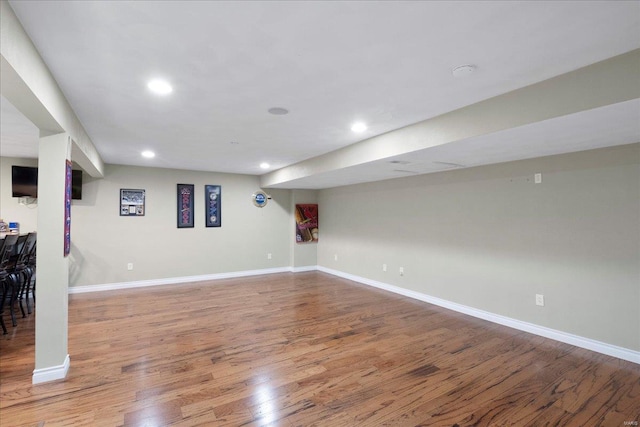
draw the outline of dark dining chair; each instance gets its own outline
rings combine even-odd
[[[4,240],[0,254],[0,285],[1,289],[0,304],[0,325],[4,334],[8,333],[3,319],[4,309],[8,299],[8,305],[13,327],[18,326],[13,309],[17,294],[18,279],[14,272],[15,263],[18,259],[14,256],[19,237],[18,235],[7,235]]]
[[[23,317],[27,317],[22,302],[24,298],[26,300],[27,312],[31,314],[31,308],[28,297],[31,281],[34,271],[30,264],[30,257],[36,245],[37,234],[36,232],[32,232],[27,235],[21,248],[15,264],[13,272],[16,276],[18,283],[17,298]]]
[[[31,284],[30,288],[31,292],[31,296],[33,299],[33,305],[36,306],[36,256],[38,248],[38,242],[37,239],[31,250],[31,254],[29,254],[29,259],[28,264],[31,271]]]
[[[27,291],[27,296],[28,298],[28,293],[30,290],[32,297],[33,301],[33,305],[35,306],[36,300],[36,266],[37,244],[37,238],[34,245],[28,258],[27,264],[31,272],[31,279],[29,288]]]

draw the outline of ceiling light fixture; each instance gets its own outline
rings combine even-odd
[[[268,109],[268,112],[273,115],[285,115],[289,113],[289,112],[287,109],[279,107],[273,107]]]
[[[146,150],[141,152],[141,155],[146,158],[153,158],[155,157],[155,153],[154,152],[149,150]]]
[[[463,65],[456,67],[452,70],[452,75],[455,77],[463,77],[473,73],[476,69],[476,66],[468,64],[467,65]]]
[[[166,95],[170,94],[173,90],[172,86],[168,82],[164,80],[159,79],[155,79],[148,82],[147,86],[149,90],[156,94],[161,95]]]
[[[263,169],[267,169],[271,166],[268,163],[264,162],[260,164],[260,168]]]
[[[362,122],[357,122],[352,125],[351,130],[358,133],[364,132],[367,128],[366,124]]]

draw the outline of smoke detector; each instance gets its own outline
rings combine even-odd
[[[281,107],[273,107],[268,109],[268,112],[273,115],[285,115],[289,113],[290,112],[286,109]]]

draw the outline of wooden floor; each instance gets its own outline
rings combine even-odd
[[[30,385],[34,361],[34,316],[20,320],[19,326],[0,340],[0,426],[382,426],[614,426],[635,425],[640,419],[640,366],[466,316],[318,272],[283,274],[150,288],[71,295],[69,307],[69,350],[72,365],[66,380],[34,386]]]

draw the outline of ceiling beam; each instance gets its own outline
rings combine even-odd
[[[261,186],[265,188],[276,187],[282,188],[306,178],[336,171],[430,148],[469,138],[485,135],[576,113],[640,98],[640,49],[632,51],[526,87],[488,99],[430,119],[356,143],[338,150],[297,163],[261,176]]]
[[[47,66],[6,0],[0,0],[0,57],[1,61],[0,92],[5,98],[40,130],[40,137],[66,132],[71,136],[75,149],[71,152],[77,156],[72,159],[92,177],[104,177],[104,164],[97,150],[54,78]]]

